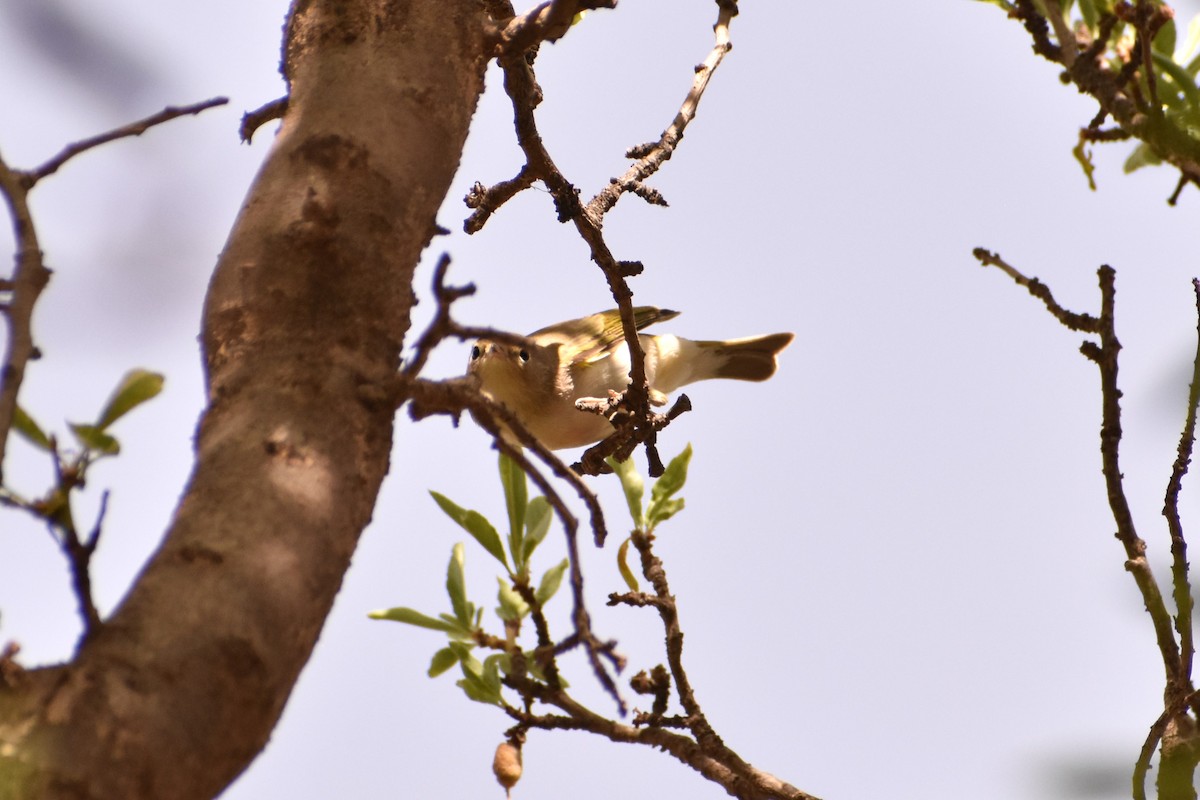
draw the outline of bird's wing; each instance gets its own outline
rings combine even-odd
[[[543,345],[558,343],[565,361],[576,364],[590,362],[606,357],[623,342],[624,336],[620,315],[616,308],[578,319],[552,325],[530,334],[529,338]],[[655,323],[676,317],[680,312],[647,306],[633,308],[635,327],[639,331]]]

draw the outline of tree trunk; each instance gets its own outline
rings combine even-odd
[[[413,269],[434,231],[435,216],[453,177],[483,80],[482,19],[475,0],[298,0],[288,24],[284,64],[292,87],[280,133],[243,207],[215,270],[205,307],[203,342],[210,400],[198,429],[195,470],[165,540],[105,626],[65,665],[33,671],[19,687],[0,690],[0,798],[211,798],[233,780],[265,745],[322,627],[388,467],[394,413],[380,386],[396,370],[411,306]]]

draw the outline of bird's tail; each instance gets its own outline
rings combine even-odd
[[[770,378],[777,369],[776,357],[795,338],[790,332],[723,341],[694,341],[671,335],[642,336],[642,343],[647,353],[648,372],[652,372],[651,383],[653,388],[662,393],[670,393],[681,386],[698,381],[719,378],[760,381]]]
[[[771,377],[777,369],[777,357],[794,339],[793,333],[779,333],[724,341],[701,341],[696,343],[713,357],[713,377],[753,381],[764,381]]]

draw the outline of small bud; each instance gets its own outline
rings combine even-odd
[[[504,741],[496,748],[493,764],[493,771],[497,780],[506,790],[506,796],[510,795],[510,790],[520,779],[522,771],[521,751],[510,742]]]

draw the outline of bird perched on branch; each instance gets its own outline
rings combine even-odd
[[[621,392],[629,385],[630,359],[618,309],[614,309],[540,329],[529,335],[521,346],[479,338],[471,348],[469,373],[476,377],[483,392],[508,407],[537,439],[550,449],[578,447],[598,442],[614,430],[604,417],[578,409],[576,402],[590,398],[606,398],[610,390]],[[777,355],[793,341],[793,333],[781,333],[722,341],[694,341],[671,335],[638,335],[645,354],[645,369],[653,405],[665,405],[668,394],[681,386],[705,379],[724,378],[754,381],[765,381],[776,372]],[[640,331],[652,324],[674,318],[679,312],[646,306],[634,308],[635,326]]]

